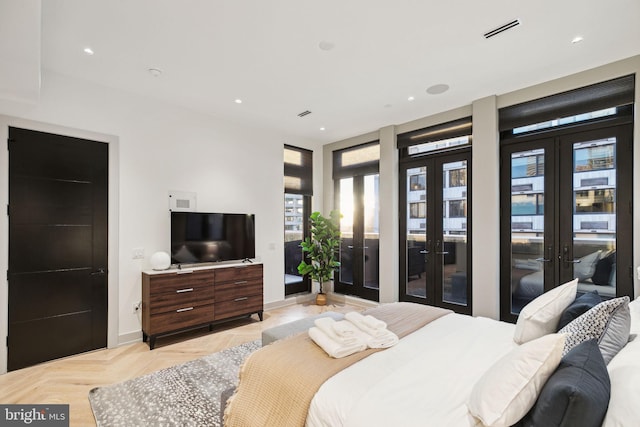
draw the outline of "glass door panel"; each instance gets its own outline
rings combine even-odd
[[[363,283],[366,288],[379,289],[379,213],[380,209],[378,196],[379,192],[379,174],[369,175],[364,177],[364,202],[363,206],[364,214],[364,240],[363,251],[364,279]]]
[[[339,271],[340,283],[348,285],[353,285],[354,238],[354,192],[353,190],[354,178],[344,178],[339,181],[339,209],[341,214],[340,225],[341,238],[340,253],[340,267]]]
[[[299,274],[297,268],[303,257],[303,253],[301,247],[301,243],[304,238],[304,219],[305,215],[304,204],[304,196],[296,194],[289,194],[285,193],[284,197],[285,209],[285,216],[284,220],[285,224],[284,241],[285,271],[285,288],[302,284],[303,280],[303,276]]]
[[[443,205],[441,245],[440,249],[441,255],[440,259],[442,271],[442,298],[444,302],[467,305],[467,213],[467,160],[447,163],[443,163],[442,170],[443,176],[442,195]]]
[[[510,230],[511,262],[510,266],[511,288],[510,312],[515,315],[529,302],[544,292],[545,266],[551,260],[552,254],[545,251],[545,224],[544,211],[545,189],[545,148],[537,148],[529,150],[512,152],[510,158],[511,215]]]
[[[617,222],[616,177],[616,137],[573,143],[572,191],[573,195],[573,235],[572,248],[568,247],[563,248],[566,263],[573,269],[573,276],[579,279],[578,292],[590,292],[595,289],[606,296],[616,296],[616,249],[617,235],[616,226]]]
[[[501,223],[501,253],[511,255],[501,260],[501,320],[515,321],[522,307],[542,293],[573,279],[578,278],[578,294],[596,291],[603,299],[632,294],[631,267],[633,263],[632,237],[633,233],[632,208],[632,147],[631,126],[607,127],[572,133],[566,132],[556,136],[506,144],[501,149],[501,158],[509,162],[503,166],[501,173],[501,203],[504,212],[510,211],[510,221]]]
[[[438,154],[414,160],[401,171],[401,182],[404,188],[402,197],[405,210],[402,219],[401,283],[400,294],[402,300],[435,305],[451,309],[460,313],[471,314],[470,246],[468,233],[471,227],[468,200],[470,200],[470,187],[467,181],[470,168],[470,151],[461,150],[454,153]]]
[[[411,297],[426,298],[426,267],[428,250],[426,245],[427,239],[427,220],[426,216],[427,192],[427,180],[426,167],[409,168],[406,173],[407,186],[406,191],[407,202],[406,223],[406,266],[407,276],[405,293]]]

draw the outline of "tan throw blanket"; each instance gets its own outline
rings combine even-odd
[[[256,351],[247,358],[240,370],[238,388],[228,404],[224,414],[224,423],[225,427],[288,426],[304,426],[311,401],[319,388],[326,380],[347,367],[381,349],[370,349],[339,359],[332,358],[313,342],[306,332],[273,343]],[[362,314],[369,314],[387,323],[387,328],[401,338],[413,332],[434,320],[451,312],[451,310],[411,303],[391,303],[367,310]]]

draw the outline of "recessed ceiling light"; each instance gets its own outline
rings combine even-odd
[[[84,53],[90,56],[93,55],[94,55],[94,51],[89,47],[87,47],[83,49]]]
[[[581,36],[577,36],[573,38],[571,42],[573,44],[575,44],[583,41],[583,37]]]
[[[433,95],[441,94],[445,92],[450,88],[447,84],[438,84],[431,86],[425,90],[427,93]]]
[[[149,68],[148,71],[153,77],[159,77],[162,73],[163,72],[159,69],[155,68]]]
[[[410,102],[415,100],[415,97],[414,96],[410,96],[406,99],[409,101],[410,101]]]
[[[235,99],[234,103],[235,102],[237,104],[241,104],[243,101],[240,99]]]
[[[332,50],[335,46],[336,45],[332,42],[328,41],[321,41],[320,43],[319,41],[318,47],[322,50],[327,51]]]
[[[320,131],[325,131],[325,127],[320,127]]]

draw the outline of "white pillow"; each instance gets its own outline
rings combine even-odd
[[[514,424],[527,414],[534,405],[543,386],[560,363],[566,335],[553,333],[542,337],[519,346],[503,357],[487,370],[474,386],[467,404],[470,413],[488,427],[506,427]]]
[[[593,275],[595,271],[596,265],[600,258],[602,251],[598,250],[581,258],[579,263],[574,264],[574,276],[580,280],[585,280],[590,279]]]
[[[576,298],[578,279],[574,279],[547,292],[539,296],[525,306],[521,311],[517,320],[514,336],[514,342],[521,344],[551,333],[555,332],[562,313]]]

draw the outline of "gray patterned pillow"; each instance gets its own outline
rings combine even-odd
[[[605,301],[595,306],[559,330],[558,333],[568,333],[564,346],[563,356],[580,343],[592,339],[596,339],[606,364],[627,344],[630,331],[629,297],[626,296]]]

